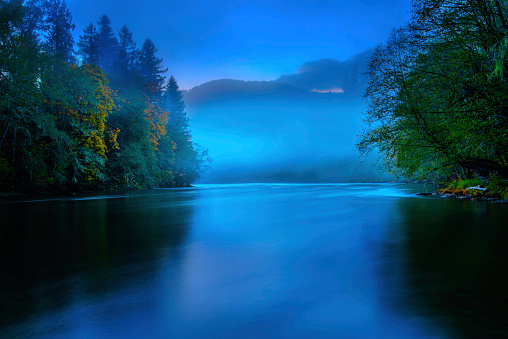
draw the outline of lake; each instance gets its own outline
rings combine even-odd
[[[192,188],[82,195],[36,199],[4,199],[0,201],[0,337],[73,338],[430,338],[508,337],[508,206],[441,198],[414,196],[416,192],[435,188],[397,184],[331,184],[327,185],[251,184],[247,185],[198,185]]]

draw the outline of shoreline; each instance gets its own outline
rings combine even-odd
[[[508,199],[502,199],[494,197],[489,196],[489,192],[485,193],[472,192],[464,193],[465,190],[458,191],[452,192],[442,192],[438,191],[428,193],[424,192],[419,192],[415,194],[418,196],[427,196],[445,198],[450,198],[460,200],[474,201],[481,202],[485,202],[491,204],[508,204]],[[475,190],[466,190],[469,191],[477,191]]]

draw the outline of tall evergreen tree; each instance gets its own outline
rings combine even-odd
[[[14,28],[19,28],[23,21],[23,1],[17,0],[9,1],[1,0],[0,3],[0,41],[4,41],[6,39],[14,33]]]
[[[188,119],[185,110],[185,105],[183,99],[182,93],[173,75],[171,76],[165,88],[163,99],[166,108],[169,113],[168,121],[165,129],[166,133],[162,139],[159,147],[161,164],[160,166],[163,170],[168,160],[170,160],[172,173],[174,177],[172,186],[186,186],[198,179],[202,170],[207,166],[210,161],[207,150],[201,148],[192,142]]]
[[[40,37],[45,30],[43,7],[43,0],[30,0],[24,2],[23,19],[21,26],[19,28],[20,35],[25,39],[33,43],[31,45],[36,45],[40,43]]]
[[[113,30],[111,26],[111,21],[106,15],[102,15],[98,22],[99,32],[99,66],[107,73],[111,72],[113,64],[116,58],[118,51],[118,41],[114,34]]]
[[[119,47],[117,57],[115,61],[114,66],[116,72],[120,79],[124,81],[128,81],[133,72],[136,70],[138,56],[139,52],[136,48],[136,44],[133,40],[131,32],[125,24],[119,31]]]
[[[47,35],[45,43],[47,49],[50,54],[55,56],[59,59],[68,62],[75,62],[73,47],[74,47],[74,42],[72,32],[76,26],[72,22],[72,16],[66,2],[62,0],[46,0],[43,4],[43,8],[45,15],[45,22],[47,26]]]
[[[83,57],[83,63],[89,64],[98,65],[99,59],[99,33],[95,26],[91,22],[84,30],[83,36],[82,34],[78,43],[78,47],[80,48],[79,52]]]
[[[189,124],[188,119],[185,112],[185,104],[184,104],[182,91],[180,90],[176,80],[172,74],[169,80],[165,89],[163,98],[165,103],[166,108],[170,114],[168,120],[168,125],[173,129],[189,134],[188,131]]]
[[[164,86],[165,76],[162,75],[168,71],[163,68],[163,59],[155,56],[157,50],[154,44],[150,39],[146,39],[143,45],[140,53],[139,64],[140,73],[144,80],[148,91],[148,95],[158,95],[162,94],[163,84]]]

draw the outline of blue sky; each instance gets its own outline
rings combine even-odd
[[[116,31],[125,23],[131,29],[139,47],[147,37],[153,40],[170,73],[175,76],[181,88],[188,89],[207,81],[222,78],[230,78],[246,80],[272,80],[285,73],[295,73],[304,62],[327,58],[342,60],[385,41],[392,30],[400,25],[409,18],[410,0],[397,0],[379,1],[371,0],[305,1],[299,0],[215,1],[187,0],[176,1],[92,0],[67,0],[76,25],[75,36],[77,41],[85,26],[91,22],[95,23],[103,13],[109,16]]]

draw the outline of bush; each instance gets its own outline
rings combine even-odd
[[[504,199],[508,198],[508,181],[496,175],[492,175],[489,179],[489,182],[487,187],[491,195],[492,195],[499,198],[504,198]]]

